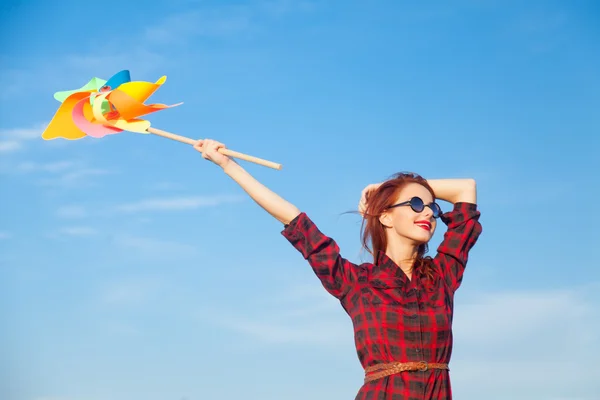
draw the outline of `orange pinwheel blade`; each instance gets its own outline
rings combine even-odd
[[[42,138],[46,140],[50,140],[58,138],[62,138],[70,140],[74,140],[81,139],[87,135],[79,129],[75,123],[73,117],[73,109],[80,101],[89,97],[91,92],[87,91],[74,93],[68,96],[62,103],[49,124],[42,134]]]
[[[120,88],[112,91],[107,97],[109,101],[116,109],[119,113],[120,117],[125,120],[129,120],[158,111],[180,105],[181,103],[172,105],[156,104],[147,105],[124,92]]]
[[[113,92],[103,94],[99,95],[94,99],[94,103],[92,107],[92,116],[95,121],[104,126],[108,126],[114,129],[125,130],[138,133],[149,133],[147,130],[151,125],[149,121],[138,119],[128,119],[126,120],[120,116],[118,112],[113,114],[113,112],[103,113],[103,104]]]

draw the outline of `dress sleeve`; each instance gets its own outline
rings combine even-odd
[[[441,219],[448,226],[442,242],[438,248],[438,252],[433,261],[436,266],[440,269],[445,280],[449,288],[454,292],[460,287],[467,262],[469,252],[476,242],[482,231],[482,227],[479,221],[480,213],[477,208],[477,204],[467,203],[455,203],[453,210],[442,215]]]
[[[325,288],[330,294],[339,299],[345,295],[349,289],[351,284],[356,281],[357,271],[358,266],[341,257],[339,248],[334,240],[320,232],[316,225],[310,219],[305,213],[301,213],[297,217],[284,227],[282,234],[302,255],[309,263],[315,273]]]

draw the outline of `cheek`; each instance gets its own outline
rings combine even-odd
[[[412,221],[408,218],[397,218],[399,219],[395,221],[395,228],[397,232],[402,233],[407,233],[413,231],[413,230],[415,226],[413,221]]]

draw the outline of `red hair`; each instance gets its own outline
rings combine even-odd
[[[427,189],[431,194],[434,199],[435,197],[434,191],[425,179],[414,173],[397,173],[388,180],[383,183],[376,189],[367,194],[366,205],[363,215],[363,221],[361,229],[362,242],[363,248],[367,250],[376,260],[378,252],[385,253],[387,246],[387,238],[385,230],[378,218],[385,212],[387,208],[394,204],[401,190],[407,185],[411,183],[416,183],[421,185]],[[433,266],[429,263],[430,257],[424,257],[428,250],[427,242],[418,246],[416,259],[413,265],[413,272],[418,272],[425,276],[432,279],[434,274]],[[372,248],[367,245],[370,241]]]

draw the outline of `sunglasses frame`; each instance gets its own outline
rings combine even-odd
[[[410,199],[410,200],[399,203],[388,207],[388,209],[403,206],[410,206],[413,211],[417,213],[424,211],[425,207],[429,207],[432,210],[434,218],[438,218],[442,215],[442,211],[440,206],[435,201],[429,204],[425,204],[423,200],[420,197],[416,196]],[[413,204],[414,201],[419,201],[420,205]],[[437,216],[435,215],[437,210]],[[419,207],[420,209],[416,208]]]

